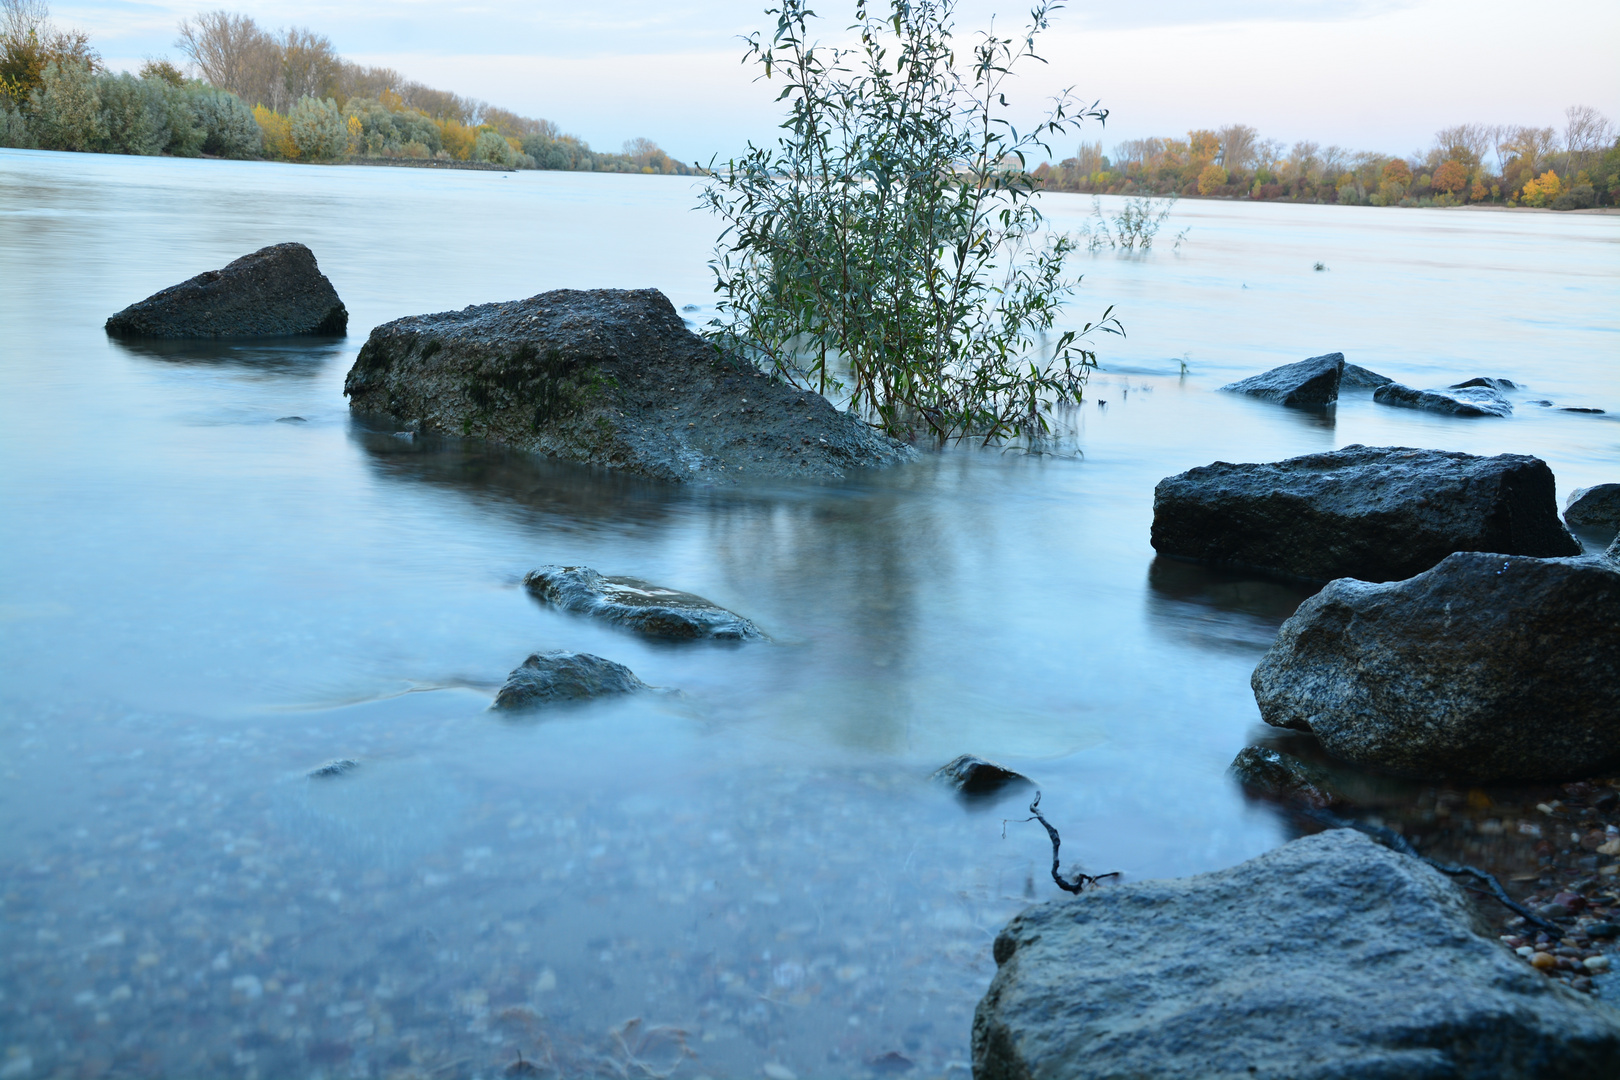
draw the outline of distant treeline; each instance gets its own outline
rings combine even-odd
[[[409,80],[390,69],[357,65],[338,56],[327,38],[300,27],[272,33],[245,15],[215,10],[181,22],[177,45],[199,78],[191,78],[167,60],[149,60],[137,75],[107,73],[85,32],[54,28],[44,0],[0,0],[0,146],[136,154],[200,155],[322,162],[372,158],[483,162],[514,168],[691,175],[702,170],[673,160],[650,139],[627,141],[621,153],[600,153],[548,120],[531,118]]]
[[[1466,124],[1436,132],[1431,148],[1405,156],[1350,151],[1301,141],[1288,148],[1245,125],[1189,132],[1186,139],[1152,138],[1124,141],[1105,157],[1101,143],[1081,143],[1078,154],[1056,166],[1042,164],[1035,173],[1052,190],[1135,195],[1179,195],[1385,206],[1452,206],[1478,202],[1565,210],[1620,205],[1620,136],[1607,118],[1588,106],[1567,109],[1563,129]]]

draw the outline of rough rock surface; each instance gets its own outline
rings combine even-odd
[[[1264,746],[1248,746],[1239,751],[1228,771],[1251,794],[1285,803],[1323,808],[1343,801],[1327,772],[1297,757]]]
[[[1475,377],[1449,386],[1449,389],[1455,390],[1471,388],[1486,388],[1499,391],[1519,389],[1518,384],[1509,379],[1488,377]]]
[[[1360,366],[1347,363],[1344,368],[1341,380],[1341,388],[1348,387],[1363,389],[1372,389],[1392,383],[1392,379]]]
[[[1321,408],[1336,403],[1345,366],[1344,354],[1335,352],[1279,367],[1220,388],[1224,391],[1244,394],[1291,406]]]
[[[1347,578],[1331,582],[1285,623],[1250,679],[1263,719],[1276,726],[1312,731],[1330,754],[1356,764],[1419,778],[1569,780],[1587,777],[1620,756],[1620,565],[1604,556],[1542,559],[1469,552],[1450,555],[1431,570],[1406,580],[1378,585]]]
[[[311,250],[301,243],[285,243],[263,248],[231,262],[220,270],[210,271],[163,290],[111,316],[105,324],[106,333],[120,338],[207,338],[345,334],[349,315],[329,280],[321,273]]]
[[[752,622],[699,596],[658,586],[634,577],[605,576],[588,567],[552,566],[541,567],[525,576],[524,585],[536,599],[574,613],[602,618],[653,638],[690,639],[752,640],[766,636]]]
[[[1391,382],[1377,388],[1374,393],[1374,401],[1380,404],[1466,417],[1494,416],[1501,418],[1512,414],[1512,406],[1499,390],[1491,386],[1479,385],[1477,381],[1474,385],[1464,384],[1444,390],[1417,390],[1399,383]]]
[[[1538,556],[1578,555],[1582,549],[1557,517],[1553,474],[1542,460],[1524,455],[1476,456],[1432,449],[1352,447],[1262,464],[1214,463],[1162,480],[1155,490],[1152,544],[1160,554],[1281,573],[1322,581],[1349,576],[1371,581],[1401,579],[1424,571],[1454,551],[1479,550]]]
[[[975,1013],[972,1066],[975,1080],[1087,1080],[1093,1078],[1336,1080],[1545,1080],[1620,1074],[1620,1027],[1613,1008],[1556,984],[1480,933],[1463,890],[1429,867],[1346,828],[1300,839],[1231,869],[1184,879],[1130,883],[1032,907],[1013,919],[994,941],[997,974]]]
[[[996,794],[1012,786],[1028,786],[1032,783],[1021,774],[992,762],[965,754],[954,759],[936,771],[933,775],[936,780],[946,784],[960,794],[968,796],[987,796]]]
[[[375,328],[349,373],[345,388],[354,412],[383,414],[416,431],[478,437],[549,456],[677,482],[734,483],[746,476],[839,478],[856,468],[885,466],[909,460],[915,451],[832,406],[824,397],[768,379],[746,363],[727,357],[687,329],[670,301],[655,289],[636,290],[558,290],[522,300],[400,319]]]
[[[557,650],[531,655],[522,665],[513,671],[499,691],[492,707],[499,710],[517,710],[641,691],[649,688],[628,667],[594,655]]]
[[[1578,489],[1570,495],[1566,503],[1565,520],[1569,525],[1587,528],[1620,530],[1620,482]]]

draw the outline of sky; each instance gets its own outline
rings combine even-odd
[[[1154,4],[1072,4],[1057,13],[1038,50],[1048,63],[1023,68],[1008,93],[1017,120],[1033,121],[1045,101],[1065,89],[1111,110],[1105,128],[1091,124],[1054,148],[1054,159],[1071,155],[1078,139],[1102,140],[1106,151],[1122,140],[1246,122],[1287,145],[1302,139],[1354,149],[1408,154],[1428,145],[1437,129],[1466,121],[1561,127],[1566,106],[1588,104],[1620,123],[1620,4],[1613,0],[1568,0],[1553,11],[1515,0],[1158,0]],[[616,150],[631,137],[650,137],[680,160],[707,162],[773,137],[779,85],[757,81],[757,71],[742,65],[742,36],[774,25],[763,0],[623,0],[598,6],[573,0],[478,0],[454,6],[418,0],[227,2],[224,8],[250,15],[265,27],[306,26],[329,37],[339,53],[356,62],[393,67],[409,78],[559,124],[600,150]],[[173,45],[179,20],[215,6],[163,0],[81,0],[51,6],[55,22],[86,30],[111,67],[133,69],[146,57],[182,58]],[[961,36],[992,25],[1007,32],[1027,19],[1027,1],[961,0],[956,21]],[[854,3],[826,0],[823,40],[841,41]]]

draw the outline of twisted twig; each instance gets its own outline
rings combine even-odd
[[[1051,840],[1053,852],[1051,875],[1055,883],[1066,892],[1077,894],[1089,886],[1094,886],[1104,878],[1118,877],[1120,872],[1111,872],[1095,876],[1086,874],[1082,871],[1077,871],[1072,879],[1065,879],[1060,872],[1060,859],[1059,852],[1061,841],[1058,831],[1041,813],[1038,808],[1042,793],[1038,789],[1029,808],[1032,817],[1023,820],[1037,820],[1043,825]]]

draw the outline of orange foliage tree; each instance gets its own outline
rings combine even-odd
[[[1442,163],[1433,175],[1432,186],[1437,190],[1453,193],[1463,190],[1468,185],[1468,174],[1466,169],[1458,160],[1450,159]]]

